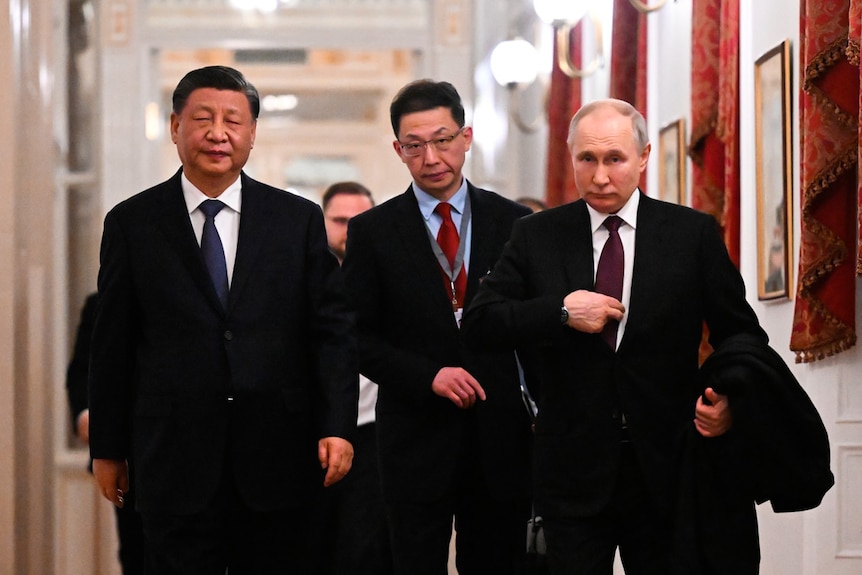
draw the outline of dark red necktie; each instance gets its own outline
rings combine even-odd
[[[609,232],[609,236],[603,248],[599,261],[596,274],[595,291],[615,298],[622,302],[624,266],[624,252],[618,229],[622,222],[621,218],[611,215],[602,224]],[[611,349],[616,350],[616,341],[619,322],[614,320],[609,320],[605,325],[601,335]]]
[[[435,208],[435,212],[441,216],[442,223],[437,235],[437,242],[448,261],[451,270],[454,266],[459,244],[459,236],[451,215],[451,205],[447,203],[439,203]],[[457,309],[463,307],[466,285],[466,274],[462,263],[460,269],[456,271],[457,275],[453,283],[441,266],[441,272],[448,295],[452,301],[453,309]]]

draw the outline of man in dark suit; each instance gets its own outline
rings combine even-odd
[[[378,384],[377,425],[381,478],[397,575],[439,575],[447,573],[447,560],[454,516],[456,536],[456,561],[460,575],[521,573],[524,567],[526,522],[530,507],[528,490],[530,429],[527,414],[521,402],[514,353],[472,352],[464,347],[459,329],[461,313],[500,254],[514,221],[530,210],[467,182],[461,171],[472,140],[472,128],[465,125],[464,110],[456,89],[448,83],[422,80],[404,86],[390,105],[395,151],[414,177],[406,192],[350,220],[345,263],[347,289],[355,305],[360,336],[360,366],[362,373]],[[440,213],[452,209],[448,219]]]
[[[225,575],[307,572],[307,518],[318,482],[333,484],[350,469],[358,387],[353,319],[346,304],[337,262],[328,249],[321,210],[316,204],[253,180],[242,171],[254,142],[260,100],[257,91],[236,69],[214,66],[192,71],[181,80],[174,92],[170,131],[183,167],[170,179],[119,204],[105,216],[98,287],[99,299],[90,372],[90,439],[95,473],[102,495],[120,507],[128,484],[126,458],[134,456],[137,502],[147,539],[147,574]],[[217,215],[209,210],[216,197]]]
[[[315,561],[315,573],[319,575],[392,575],[392,563],[378,468],[375,411],[378,391],[377,384],[360,374],[357,428],[354,442],[354,458],[350,474],[339,484],[323,490],[319,514],[315,513],[315,520],[320,521],[323,534],[319,539],[326,546]],[[359,182],[343,181],[330,185],[321,198],[329,248],[341,264],[346,251],[348,223],[355,216],[372,208],[375,204],[371,192]]]
[[[85,300],[75,338],[72,356],[67,367],[66,380],[67,397],[75,432],[85,445],[89,445],[88,377],[92,334],[97,308],[97,293],[91,293]],[[124,506],[115,508],[116,525],[119,545],[118,556],[123,575],[141,575],[144,571],[145,560],[144,555],[145,544],[141,519],[134,507],[135,494],[130,476],[130,490],[124,494]]]
[[[671,518],[676,496],[677,455],[683,435],[694,428],[711,445],[722,445],[733,420],[727,397],[704,385],[698,375],[698,353],[705,321],[712,345],[719,350],[730,337],[744,334],[765,348],[767,339],[745,297],[743,280],[729,258],[714,220],[706,215],[644,196],[636,189],[650,152],[645,120],[632,106],[616,99],[586,104],[572,119],[568,138],[580,200],[517,222],[509,244],[471,306],[463,327],[467,341],[478,348],[523,349],[527,370],[537,376],[539,385],[534,470],[537,513],[543,517],[551,573],[570,575],[610,573],[617,546],[627,574],[669,574]],[[615,234],[621,249],[617,296],[600,290],[605,245]],[[757,533],[752,500],[739,509],[748,528]]]

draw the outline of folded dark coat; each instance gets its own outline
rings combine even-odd
[[[757,573],[760,559],[754,504],[769,501],[775,512],[800,511],[816,507],[835,481],[830,466],[830,450],[826,430],[816,408],[782,359],[773,349],[744,334],[729,339],[705,361],[701,369],[703,384],[729,396],[734,419],[731,431],[723,437],[711,439],[701,437],[692,426],[680,441],[680,469],[672,561],[674,574],[744,575]]]

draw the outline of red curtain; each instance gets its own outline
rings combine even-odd
[[[859,68],[860,76],[860,84],[862,84],[862,62],[860,62],[860,46],[862,46],[862,0],[851,0],[849,16],[849,34],[847,50],[848,61]],[[862,90],[859,90],[859,113],[858,132],[859,152],[857,156],[857,176],[859,209],[857,211],[858,223],[857,228],[859,235],[857,243],[857,256],[856,271],[857,275],[862,275]]]
[[[632,6],[629,0],[615,0],[613,11],[613,22],[611,47],[610,88],[609,93],[610,97],[626,101],[631,104],[647,118],[647,15],[640,12]],[[643,172],[639,186],[642,191],[646,191],[646,172]]]
[[[642,114],[646,115],[647,100],[646,96],[647,52],[647,15],[641,13],[632,6],[629,0],[614,0],[613,17],[609,97],[627,101],[636,107]],[[637,79],[633,83],[632,78]]]
[[[557,66],[557,45],[555,37],[553,66],[549,91],[548,110],[549,131],[546,198],[546,203],[551,207],[561,205],[578,199],[579,195],[575,186],[572,165],[567,143],[568,129],[571,118],[581,105],[581,83],[579,79],[570,78]],[[577,66],[581,66],[581,28],[582,24],[578,23],[571,31],[570,40],[572,62]]]
[[[855,13],[854,30],[859,30],[859,0],[801,0],[800,29],[802,88],[800,95],[801,176],[801,244],[796,304],[790,347],[797,354],[797,362],[810,362],[845,350],[855,344],[855,274],[858,255],[856,224],[860,197],[858,170],[859,153],[860,75],[858,59],[854,65],[847,56],[852,52],[850,17]]]
[[[693,162],[692,179],[692,207],[714,216],[722,227],[729,254],[735,263],[739,265],[739,240],[740,236],[739,201],[740,192],[738,143],[739,71],[739,0],[694,0],[692,7],[692,123],[689,152]]]

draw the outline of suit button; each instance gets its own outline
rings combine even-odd
[[[230,341],[233,339],[233,335],[231,331],[230,330],[226,330],[223,334],[223,336],[225,340]]]

